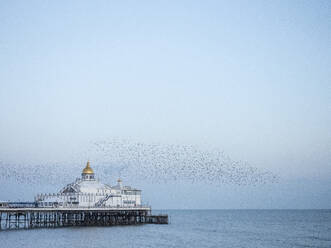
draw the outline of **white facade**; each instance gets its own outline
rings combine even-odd
[[[111,186],[102,183],[95,179],[94,174],[89,162],[88,162],[82,173],[82,177],[63,188],[59,193],[53,194],[40,194],[35,197],[35,200],[39,207],[141,207],[141,190],[135,189],[128,186],[123,186],[120,178],[117,182],[117,185]]]

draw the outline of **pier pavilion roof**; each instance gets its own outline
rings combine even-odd
[[[79,178],[76,182],[69,184],[65,187],[62,189],[60,193],[92,193],[94,194],[99,193],[103,193],[106,191],[112,190],[111,189],[111,187],[98,181],[98,180],[89,181],[80,179]]]
[[[86,166],[84,169],[82,174],[82,178],[76,179],[76,181],[64,187],[59,193],[76,193],[89,194],[106,193],[110,193],[112,189],[113,190],[124,190],[141,191],[127,186],[122,186],[122,182],[119,178],[118,183],[118,184],[114,186],[110,186],[106,184],[102,183],[98,180],[93,178],[88,178],[83,175],[90,174],[94,174],[93,170],[90,165],[90,162],[88,161]]]

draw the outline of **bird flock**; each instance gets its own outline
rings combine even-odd
[[[279,177],[272,172],[251,166],[247,162],[235,161],[221,151],[215,150],[205,150],[189,145],[169,145],[153,143],[145,143],[119,139],[112,139],[102,141],[92,142],[89,148],[82,156],[86,156],[91,160],[91,164],[96,174],[100,179],[109,181],[109,177],[119,177],[129,180],[137,181],[142,180],[149,183],[170,183],[178,182],[205,183],[217,185],[227,184],[246,185],[253,185],[271,183],[276,183]],[[77,177],[77,172],[81,170],[84,165],[77,161],[67,164],[59,162],[55,164],[53,163],[47,163],[35,165],[23,164],[8,164],[0,161],[0,178],[7,180],[11,178],[18,182],[31,183],[39,184],[44,183],[54,184],[65,183],[72,179],[73,175]]]
[[[221,184],[228,183],[240,185],[262,184],[277,182],[278,177],[271,172],[253,167],[247,163],[239,161],[233,161],[230,157],[225,155],[224,152],[216,150],[203,150],[194,146],[180,145],[149,144],[124,140],[115,140],[107,141],[94,142],[92,151],[96,152],[95,155],[99,160],[99,164],[106,166],[113,163],[113,167],[121,177],[130,178],[134,177],[140,180],[147,180],[154,183],[161,182],[165,183],[177,181],[196,182],[203,182],[213,184]]]

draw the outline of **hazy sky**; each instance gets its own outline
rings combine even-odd
[[[287,1],[0,1],[0,160],[4,163],[43,163],[69,160],[72,153],[79,153],[88,142],[116,137],[148,142],[159,142],[167,144],[192,144],[203,147],[217,147],[234,159],[246,161],[254,166],[267,169],[280,175],[284,183],[277,187],[252,190],[226,186],[219,192],[218,207],[331,207],[331,83],[331,1]],[[211,189],[198,186],[195,190],[184,184],[182,194],[196,192],[206,195],[203,204],[193,197],[176,205],[177,195],[156,207],[212,207]],[[157,198],[151,187],[146,186],[152,204]],[[265,200],[271,194],[277,199]],[[0,191],[0,199],[8,196]],[[89,155],[85,154],[80,161],[85,161]],[[8,192],[18,193],[19,187]],[[225,206],[221,200],[227,199]]]

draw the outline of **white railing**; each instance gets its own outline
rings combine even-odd
[[[92,206],[58,206],[52,205],[54,206],[43,206],[37,207],[37,208],[58,209],[131,209],[142,208],[146,208],[151,209],[151,206],[147,205],[143,205],[129,206],[98,206],[100,207]]]

